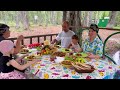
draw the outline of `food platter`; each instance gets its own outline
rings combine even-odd
[[[61,46],[59,45],[53,45],[57,48],[61,48]]]
[[[67,54],[64,52],[63,52],[57,51],[59,52],[55,52],[51,55],[56,56],[63,57]]]
[[[20,50],[20,54],[25,54],[29,53],[29,50],[27,48],[23,48]]]
[[[58,49],[55,47],[51,47],[50,45],[46,45],[41,48],[41,53],[45,55],[51,54],[57,51]]]
[[[75,62],[86,63],[87,62],[87,58],[79,57],[75,55],[71,55],[69,56],[65,56],[65,60],[69,60]]]
[[[63,52],[72,52],[72,50],[70,49],[65,48],[61,48],[60,51]]]
[[[83,53],[75,53],[76,56],[85,58],[89,56],[87,55],[89,54],[85,53],[81,52]]]
[[[27,56],[23,59],[30,61],[34,60],[35,59],[40,59],[42,57],[38,55],[30,55],[28,56]]]
[[[73,67],[72,66],[71,61],[69,60],[65,60],[61,62],[62,66],[66,67],[67,68]]]
[[[95,70],[94,66],[93,66],[89,64],[76,63],[72,63],[74,62],[71,63],[74,68],[76,72],[81,73],[91,73]]]

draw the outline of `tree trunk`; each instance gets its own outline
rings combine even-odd
[[[6,11],[4,11],[2,12],[3,16],[3,20],[6,25],[7,23],[7,15]]]
[[[92,17],[93,11],[89,11],[88,14],[88,27],[89,27],[91,23],[92,25]]]
[[[44,19],[40,17],[43,17],[42,14],[42,13],[43,12],[39,11],[38,14],[39,26],[42,26],[43,20]]]
[[[87,23],[87,21],[88,11],[85,11],[85,16],[83,20],[83,26],[88,26]]]
[[[20,21],[20,12],[18,11],[16,11],[16,19],[15,17],[16,21],[16,29],[20,28],[20,23],[19,25]]]
[[[54,11],[51,11],[51,23],[54,24]]]
[[[56,25],[56,19],[57,19],[56,15],[56,11],[52,11],[51,13],[51,17],[52,21],[51,19],[53,25]]]
[[[93,11],[87,11],[86,10],[85,15],[83,23],[83,26],[89,27],[92,22],[92,17]]]
[[[117,11],[111,11],[110,14],[110,18],[108,23],[106,27],[108,28],[112,28],[115,24],[115,20],[117,13]]]
[[[22,20],[24,30],[29,30],[29,23],[28,16],[28,12],[26,11],[20,11],[21,17],[21,22]]]
[[[80,41],[80,46],[82,41],[82,40],[81,36],[82,37],[81,24],[81,12],[79,11],[70,11],[69,14],[69,21],[71,28],[71,30],[75,32],[78,36]]]
[[[46,10],[45,12],[45,27],[49,26],[48,25],[48,21],[49,21],[47,17],[48,17],[48,14]]]
[[[63,11],[63,21],[66,21],[67,17],[67,11]]]
[[[94,21],[92,22],[96,24],[97,18],[97,11],[94,11],[94,20],[93,18]]]
[[[82,31],[81,18],[81,11],[76,11],[75,15],[76,14],[75,22],[76,20],[75,25],[75,26],[76,34],[77,34],[79,38],[79,43],[81,47],[82,43]]]
[[[75,11],[69,11],[69,15],[68,20],[70,24],[70,29],[75,32]]]
[[[53,11],[53,25],[56,25],[56,11]]]
[[[96,22],[97,26],[99,22],[99,17],[100,11],[97,11],[96,19],[97,17]]]

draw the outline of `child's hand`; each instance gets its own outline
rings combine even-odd
[[[75,48],[74,50],[75,52],[79,52],[79,50]]]

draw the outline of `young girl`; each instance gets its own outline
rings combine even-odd
[[[78,52],[80,48],[80,44],[79,46],[78,41],[79,39],[77,35],[73,35],[72,37],[72,41],[68,48],[72,49],[74,52]]]
[[[14,52],[14,43],[12,41],[8,40],[4,40],[0,42],[0,52],[3,54],[0,58],[0,79],[26,79],[26,77],[20,72],[16,70],[15,69],[15,68],[19,70],[23,70],[30,66],[30,65],[35,63],[36,62],[38,61],[36,60],[34,60],[27,63],[28,64],[21,65],[18,63],[16,62],[19,60],[15,60],[11,58],[11,54],[15,53]],[[17,58],[20,59],[25,58],[23,57],[21,58]]]

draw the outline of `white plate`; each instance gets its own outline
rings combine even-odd
[[[55,62],[56,63],[62,63],[60,62],[64,61],[64,57],[56,57]]]

